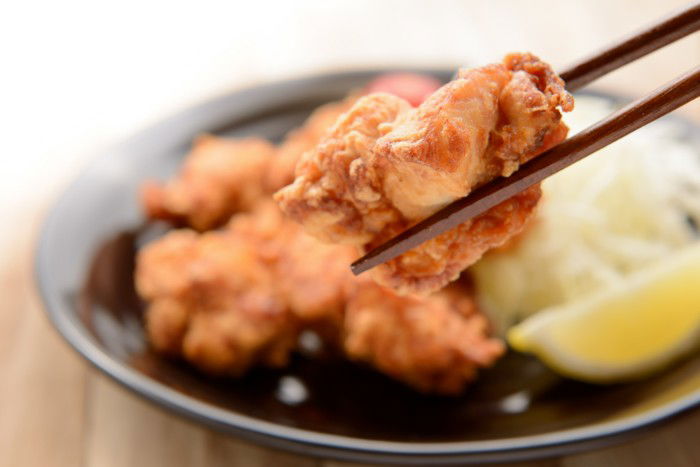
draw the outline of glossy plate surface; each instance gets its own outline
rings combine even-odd
[[[560,379],[535,360],[512,353],[487,372],[462,396],[454,398],[427,397],[414,392],[378,374],[345,362],[296,356],[289,368],[280,371],[256,370],[239,381],[207,379],[186,366],[159,358],[148,351],[141,322],[142,307],[132,287],[134,249],[158,234],[153,227],[144,227],[136,195],[139,184],[146,178],[163,178],[175,172],[195,135],[204,132],[233,136],[261,135],[278,142],[287,130],[299,125],[312,109],[363,85],[380,71],[364,71],[314,77],[262,86],[220,97],[165,121],[96,156],[96,159],[55,204],[43,227],[36,259],[37,280],[49,315],[56,328],[76,350],[103,372],[147,399],[216,428],[272,446],[325,457],[404,463],[444,463],[526,459],[596,447],[621,439],[646,426],[693,407],[700,402],[700,356],[695,356],[648,380],[631,384],[601,387]],[[700,146],[700,130],[684,122],[687,138]],[[304,387],[305,397],[289,397],[290,387]],[[434,71],[435,75],[446,80],[451,73]]]

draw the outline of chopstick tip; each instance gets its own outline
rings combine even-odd
[[[366,265],[366,262],[363,257],[354,262],[350,265],[350,268],[352,272],[355,276],[357,276],[362,273],[369,269]]]

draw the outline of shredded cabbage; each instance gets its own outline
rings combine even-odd
[[[507,248],[490,252],[470,269],[474,278],[479,302],[494,321],[497,332],[502,332],[513,323],[544,308],[569,302],[596,291],[621,284],[630,273],[647,267],[677,248],[697,240],[697,228],[700,224],[700,149],[682,138],[683,128],[671,121],[662,121],[644,127],[545,181],[543,185],[543,199],[527,230]],[[581,95],[576,101],[576,108],[566,120],[572,134],[614,111],[608,100]]]

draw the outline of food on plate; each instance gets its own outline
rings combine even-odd
[[[186,225],[200,231],[216,228],[226,223],[233,213],[249,210],[261,200],[293,180],[295,166],[302,153],[314,147],[323,133],[352,102],[354,98],[350,96],[346,100],[327,104],[316,110],[299,129],[293,130],[277,148],[269,142],[256,138],[224,138],[211,135],[203,135],[196,139],[190,152],[185,158],[182,169],[174,178],[164,183],[149,181],[142,186],[141,197],[147,214],[150,218],[170,221],[178,225]]]
[[[271,143],[257,138],[223,138],[210,135],[202,135],[196,140],[190,153],[186,156],[181,171],[173,178],[163,183],[152,181],[146,182],[142,188],[141,197],[149,218],[169,221],[177,225],[186,225],[202,231],[218,227],[226,223],[232,214],[250,209],[262,197],[266,197],[293,181],[296,164],[303,153],[314,148],[324,134],[344,112],[348,110],[362,93],[378,91],[391,92],[415,102],[439,87],[439,82],[431,78],[416,74],[404,73],[383,75],[370,82],[364,90],[352,92],[343,100],[326,104],[315,110],[302,126],[289,132],[279,146],[275,148]]]
[[[680,126],[668,121],[659,121],[643,128],[543,182],[543,199],[528,229],[506,248],[489,252],[468,271],[474,281],[479,305],[489,316],[497,332],[504,335],[510,327],[511,344],[516,348],[533,352],[558,371],[568,376],[589,381],[614,381],[643,376],[682,355],[692,339],[699,340],[694,331],[700,318],[700,305],[689,306],[680,299],[691,299],[698,281],[697,272],[678,273],[675,282],[664,285],[664,274],[653,272],[675,257],[690,258],[691,254],[678,251],[698,249],[700,217],[700,159],[697,148],[683,140]],[[614,109],[609,100],[588,96],[577,97],[577,110],[566,120],[575,132],[611,113]],[[564,341],[551,337],[565,335],[564,329],[575,329],[576,338],[569,335]],[[639,276],[648,283],[644,291],[639,290]]]
[[[471,190],[498,176],[508,176],[521,164],[560,142],[568,134],[559,110],[570,111],[573,107],[573,98],[565,91],[563,82],[546,63],[529,54],[511,54],[501,63],[459,72],[458,77],[433,93],[415,109],[404,99],[390,94],[376,93],[359,98],[325,135],[314,149],[305,153],[297,165],[295,182],[281,190],[274,196],[286,214],[303,225],[309,233],[324,241],[355,245],[363,253],[387,240],[456,199],[468,195]],[[521,231],[534,210],[541,193],[536,186],[483,214],[376,268],[372,273],[378,282],[404,293],[429,293],[442,288],[489,249],[501,245]]]
[[[263,202],[250,213],[234,217],[225,229],[199,234],[190,230],[177,230],[146,246],[137,256],[136,283],[138,292],[148,303],[146,321],[149,338],[156,349],[182,356],[204,370],[213,373],[240,374],[256,362],[275,367],[284,365],[294,346],[303,321],[308,325],[316,325],[329,318],[335,326],[339,318],[348,274],[346,263],[352,257],[339,248],[320,244],[302,233],[298,227],[285,219],[271,201]],[[323,280],[318,279],[323,271]]]
[[[196,139],[190,152],[186,157],[182,168],[176,177],[164,183],[150,181],[145,183],[141,190],[142,203],[149,218],[172,221],[177,224],[185,224],[202,231],[215,227],[227,221],[232,213],[248,209],[265,193],[261,181],[275,152],[274,146],[268,142],[259,138],[229,139],[208,135],[202,135]]]
[[[289,132],[271,160],[269,169],[266,174],[263,183],[267,193],[273,193],[293,181],[296,165],[302,154],[316,146],[325,132],[332,126],[341,114],[349,109],[359,96],[358,93],[351,93],[345,99],[320,106],[309,116],[302,126]]]
[[[254,364],[278,367],[286,364],[302,330],[313,330],[328,344],[351,359],[366,363],[422,391],[449,394],[459,393],[476,375],[477,369],[491,365],[504,351],[502,341],[488,336],[488,322],[476,309],[470,291],[458,287],[433,297],[401,297],[369,280],[355,278],[346,267],[354,254],[349,247],[323,244],[304,233],[297,224],[285,218],[273,202],[269,201],[256,206],[251,212],[235,216],[224,230],[198,234],[191,230],[175,230],[145,247],[137,257],[136,284],[140,295],[148,304],[146,313],[147,333],[154,348],[169,355],[182,357],[204,371],[213,374],[241,375]]]
[[[146,327],[149,339],[155,350],[174,356],[182,356],[196,366],[212,374],[240,375],[253,365],[281,366],[285,364],[296,340],[297,324],[288,311],[284,299],[274,285],[274,276],[258,258],[257,253],[252,245],[232,240],[228,232],[208,232],[200,235],[191,230],[178,230],[147,246],[139,253],[136,274],[136,286],[141,297],[148,302],[146,314]]]
[[[384,373],[423,391],[447,394],[458,394],[476,377],[478,368],[491,366],[504,352],[505,348],[501,340],[488,337],[489,323],[477,310],[471,296],[462,289],[441,292],[430,297],[401,296],[389,289],[365,279],[364,286],[357,287],[351,296],[345,312],[344,331],[344,349],[351,359],[369,363]]]
[[[700,157],[697,149],[682,139],[678,126],[669,121],[660,121],[640,129],[546,180],[542,184],[543,196],[536,213],[525,232],[506,248],[489,252],[469,270],[475,281],[480,304],[492,319],[500,333],[513,324],[543,309],[576,301],[599,291],[625,282],[630,274],[650,267],[678,249],[699,240],[697,228],[700,223]],[[608,99],[581,95],[577,100],[577,110],[566,116],[567,123],[576,132],[612,113],[615,109]]]
[[[700,241],[668,256],[651,268],[631,275],[626,282],[575,302],[545,310],[510,329],[508,342],[517,350],[536,354],[549,365],[564,374],[574,378],[594,382],[618,382],[645,376],[700,345]]]
[[[146,304],[145,322],[149,342],[157,352],[187,361],[207,374],[241,376],[254,366],[285,367],[294,351],[316,359],[318,355],[304,351],[304,335],[318,336],[327,353],[373,368],[424,393],[456,395],[506,352],[500,334],[517,350],[533,353],[564,376],[592,382],[613,382],[645,376],[686,353],[700,340],[700,299],[695,286],[700,280],[700,160],[696,149],[682,141],[671,122],[653,123],[483,214],[379,267],[374,276],[353,276],[348,266],[356,257],[494,177],[510,175],[520,164],[561,141],[569,131],[559,112],[572,110],[572,99],[550,67],[530,54],[513,54],[499,64],[459,72],[458,77],[436,91],[432,78],[401,74],[384,75],[344,99],[321,106],[278,146],[258,138],[230,139],[208,135],[198,138],[177,177],[163,184],[148,182],[141,193],[147,216],[190,228],[173,230],[142,248],[137,257],[135,287]],[[609,100],[582,96],[567,121],[575,132],[613,111]]]

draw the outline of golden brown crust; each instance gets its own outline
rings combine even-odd
[[[136,284],[139,295],[149,302],[146,317],[147,329],[151,343],[156,350],[173,355],[181,355],[208,373],[239,375],[256,363],[273,366],[280,366],[286,363],[288,353],[294,346],[298,327],[294,318],[287,310],[283,297],[276,289],[272,274],[257,258],[257,254],[253,246],[233,237],[230,232],[211,232],[199,235],[191,231],[184,230],[172,232],[142,250],[137,257]]]
[[[563,111],[568,112],[574,109],[574,101],[573,96],[566,91],[564,82],[551,68],[548,64],[542,61],[536,56],[530,53],[511,53],[504,57],[503,63],[506,68],[514,72],[523,71],[527,73],[530,78],[536,80],[535,84],[538,90],[542,92],[547,99],[547,110],[560,106]]]
[[[366,363],[422,391],[454,394],[458,392],[475,376],[477,368],[490,365],[501,353],[501,343],[488,337],[484,319],[478,314],[470,291],[457,287],[432,297],[403,297],[367,279],[355,278],[347,266],[353,255],[353,248],[322,244],[304,233],[298,225],[284,217],[272,202],[256,205],[251,213],[237,215],[225,230],[200,234],[187,230],[174,231],[144,248],[137,257],[136,282],[138,292],[148,303],[146,318],[149,339],[156,351],[182,357],[209,374],[240,375],[253,365],[280,366],[285,364],[302,328],[314,330],[329,344],[352,359]]]
[[[438,90],[416,109],[405,114],[398,120],[392,130],[378,141],[371,157],[376,170],[382,175],[384,192],[390,202],[399,209],[406,219],[418,219],[423,218],[456,198],[464,196],[476,185],[483,183],[488,161],[483,155],[489,144],[490,134],[497,125],[499,116],[499,97],[509,78],[509,72],[501,65],[492,65],[473,70],[462,78],[452,81]]]
[[[511,54],[501,63],[459,72],[459,77],[441,88],[414,110],[399,98],[378,94],[360,98],[313,151],[306,153],[299,165],[294,183],[274,195],[285,213],[302,224],[307,232],[325,241],[358,245],[361,254],[385,241],[475,188],[498,176],[508,176],[523,163],[563,140],[567,131],[558,109],[570,110],[574,103],[561,80],[548,65],[530,54]],[[500,245],[520,231],[539,199],[539,188],[532,188],[475,219],[409,252],[379,268],[374,276],[379,282],[405,293],[426,293],[441,288],[477,259],[489,248]]]
[[[488,323],[483,316],[474,312],[473,301],[465,294],[456,291],[453,295],[441,294],[428,298],[400,296],[389,290],[375,284],[365,283],[350,297],[346,311],[344,326],[344,348],[351,359],[371,364],[384,373],[408,384],[421,391],[445,394],[458,394],[475,378],[478,368],[490,366],[504,351],[504,345],[498,340],[487,336]]]
[[[346,286],[352,275],[347,265],[354,256],[353,248],[323,244],[303,232],[300,226],[286,218],[272,201],[264,201],[257,205],[253,213],[233,217],[227,229],[236,235],[237,239],[251,245],[255,250],[261,262],[274,276],[275,288],[282,296],[286,304],[297,317],[307,323],[316,319],[325,319],[329,315],[339,313],[345,296]]]
[[[400,114],[411,107],[408,103],[393,95],[377,93],[359,99],[352,108],[343,114],[316,147],[303,155],[297,166],[297,176],[293,183],[277,193],[275,198],[285,213],[302,224],[307,232],[324,241],[356,244],[368,241],[388,223],[398,219],[398,212],[383,200],[377,177],[370,166],[368,159],[377,140]]]
[[[352,94],[341,101],[328,103],[317,108],[307,119],[302,126],[289,132],[280,146],[262,182],[267,193],[272,193],[293,182],[297,163],[304,153],[314,148],[328,129],[332,127],[340,115],[351,107],[358,98],[356,94]]]
[[[201,231],[216,227],[226,222],[232,213],[249,209],[265,193],[260,182],[267,170],[271,159],[275,153],[275,147],[264,140],[257,138],[235,139],[222,138],[211,135],[203,135],[197,138],[178,175],[165,183],[161,183],[150,181],[145,183],[142,189],[142,203],[149,217],[188,225]]]
[[[140,251],[137,258],[136,285],[140,296],[149,302],[146,314],[147,329],[150,340],[156,350],[175,356],[180,355],[208,373],[239,375],[253,365],[283,366],[295,344],[301,326],[332,331],[333,338],[337,338],[348,287],[352,277],[347,265],[354,254],[351,248],[324,245],[304,233],[299,226],[285,218],[272,201],[258,203],[251,213],[236,215],[224,230],[199,234],[190,230],[173,231]]]
[[[441,288],[458,277],[461,272],[476,261],[489,249],[502,246],[512,237],[520,233],[525,227],[536,207],[541,195],[540,186],[536,185],[494,207],[485,213],[450,230],[434,238],[398,257],[374,268],[370,273],[376,281],[401,293],[414,293],[425,294]],[[378,245],[399,233],[399,228],[395,231],[388,230],[384,233],[385,238],[377,237],[374,242]],[[371,243],[364,247],[363,252],[370,251],[375,245]]]
[[[246,211],[262,197],[266,197],[293,181],[297,163],[304,153],[316,147],[326,131],[333,126],[339,116],[349,109],[365,90],[351,93],[345,99],[320,106],[306,120],[302,126],[288,133],[279,147],[273,150],[270,144],[257,138],[235,139],[204,135],[196,140],[179,174],[167,183],[147,181],[142,188],[141,199],[148,217],[165,220],[178,225],[186,225],[202,231],[217,227],[225,223],[233,213]],[[368,85],[368,89],[379,90],[386,88],[403,95],[416,102],[436,87],[434,79],[420,75],[402,74],[381,76]]]
[[[269,144],[239,161],[242,142],[207,136],[197,141],[179,176],[167,184],[146,186],[142,195],[152,217],[187,223],[202,230],[221,224],[234,212],[247,211],[233,217],[223,230],[201,234],[190,230],[175,230],[144,248],[137,257],[136,284],[140,296],[147,301],[146,328],[152,347],[161,353],[183,358],[207,373],[239,376],[255,365],[278,367],[285,365],[301,330],[313,330],[336,350],[423,391],[456,394],[474,377],[478,368],[490,365],[501,353],[503,345],[487,336],[484,318],[479,315],[469,291],[457,288],[429,297],[403,297],[366,279],[356,279],[347,268],[356,254],[355,246],[323,245],[282,214],[275,204],[265,200],[266,194],[292,179],[291,171],[301,153],[314,148],[329,126],[344,136],[329,144],[343,144],[355,189],[353,196],[362,200],[375,221],[381,214],[372,191],[373,175],[364,167],[363,148],[393,129],[387,122],[409,108],[401,99],[386,94],[367,99],[361,111],[333,124],[350,107],[356,97],[321,107],[307,121],[303,127],[290,133],[275,155],[268,154]],[[304,159],[302,171],[321,184],[328,164],[337,164],[319,153]],[[399,211],[392,206],[385,214],[390,223],[380,219],[381,230],[392,222],[402,221]],[[417,102],[432,84],[427,80],[409,94]],[[406,79],[388,83],[405,91]],[[376,113],[373,118],[364,111],[373,106]],[[451,327],[449,332],[436,333],[443,326]],[[333,200],[334,209],[341,209],[343,204]]]
[[[301,127],[290,132],[278,148],[259,138],[232,139],[208,135],[203,135],[197,138],[180,171],[175,177],[164,183],[148,181],[143,184],[141,191],[141,201],[148,218],[165,220],[178,225],[185,225],[203,231],[222,226],[234,213],[249,211],[252,206],[293,181],[296,165],[302,154],[316,146],[324,133],[344,111],[351,107],[357,96],[351,95],[344,100],[327,104],[316,109]]]

